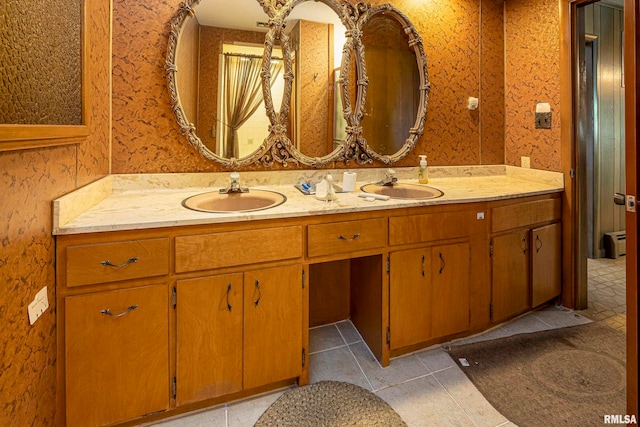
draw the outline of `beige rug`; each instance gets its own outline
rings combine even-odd
[[[559,426],[602,426],[606,415],[626,414],[626,336],[619,331],[597,321],[588,324],[515,336],[472,344],[451,347],[450,354],[489,402],[502,414],[520,427]],[[463,366],[459,358],[465,358],[470,366]]]
[[[407,427],[399,415],[382,399],[373,393],[353,384],[333,381],[324,381],[287,391],[270,406],[258,420],[255,427],[278,426],[317,427],[368,426]]]

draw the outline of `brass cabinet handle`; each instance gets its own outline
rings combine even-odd
[[[439,256],[441,263],[441,265],[439,270],[439,274],[442,274],[446,266],[446,265],[445,261],[441,252],[439,252]]]
[[[538,253],[542,248],[543,244],[539,236],[540,235],[536,235],[536,253]],[[539,242],[539,246],[538,244]]]
[[[109,261],[111,260],[100,261],[103,266],[107,266],[115,268],[120,268],[129,265],[129,264],[137,262],[139,258],[137,257],[133,257],[128,259],[128,260],[121,264],[113,264]]]
[[[342,235],[340,235],[339,234],[338,239],[348,241],[353,241],[360,237],[360,233],[355,233],[352,238],[348,238]]]
[[[231,289],[232,291],[232,287],[231,283],[229,283],[227,288],[226,301],[227,307],[230,312],[232,311],[232,306],[229,301],[230,293]]]
[[[424,278],[425,274],[425,255],[422,255],[422,275]]]
[[[258,292],[258,297],[254,302],[254,306],[257,307],[260,301],[261,297],[261,291],[259,283],[259,279],[255,281],[255,286]]]
[[[115,317],[121,317],[136,309],[139,305],[131,305],[124,311],[118,314],[114,314],[109,310],[111,309],[105,309],[100,311],[101,314],[110,316]]]
[[[523,234],[521,245],[521,248],[524,254],[528,253],[527,252],[528,247],[527,236],[526,234]]]

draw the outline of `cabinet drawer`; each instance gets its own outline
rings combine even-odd
[[[236,231],[187,236],[180,236],[175,238],[175,255],[176,259],[175,268],[177,273],[272,261],[298,258],[302,256],[302,226],[290,226],[264,229]]]
[[[67,286],[69,287],[112,282],[131,279],[164,275],[168,273],[169,267],[169,238],[159,238],[109,243],[71,246],[66,249],[67,265]]]
[[[486,222],[482,219],[477,219],[477,211],[458,211],[456,212],[449,212],[430,214],[413,215],[400,217],[391,217],[389,221],[389,239],[390,245],[397,245],[460,238],[486,230]]]
[[[539,223],[557,220],[561,219],[561,200],[558,198],[554,199],[540,200],[520,203],[494,208],[492,210],[492,232],[497,232],[522,227]]]
[[[385,246],[387,233],[386,218],[378,218],[376,219],[360,220],[308,226],[308,256],[311,257],[364,250]]]

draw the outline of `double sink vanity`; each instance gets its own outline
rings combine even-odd
[[[56,235],[59,403],[69,425],[98,425],[148,421],[224,402],[293,383],[308,383],[308,328],[350,318],[381,365],[393,364],[393,357],[451,339],[474,333],[554,299],[560,292],[562,174],[503,166],[430,168],[430,186],[444,194],[430,199],[370,199],[359,197],[361,186],[381,180],[385,169],[357,169],[358,181],[356,192],[338,194],[330,203],[302,193],[293,186],[301,180],[317,182],[327,170],[241,172],[241,184],[256,195],[261,191],[283,195],[285,200],[263,209],[240,212],[211,213],[184,207],[182,201],[228,187],[228,173],[190,174],[111,175],[54,201],[54,231]],[[417,168],[397,168],[398,185],[417,184]],[[332,171],[338,182],[343,171]]]

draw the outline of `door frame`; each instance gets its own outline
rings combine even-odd
[[[576,174],[580,154],[577,145],[577,99],[574,95],[578,86],[574,73],[577,56],[574,47],[575,42],[573,32],[576,27],[576,7],[596,2],[593,0],[559,0],[560,18],[560,54],[561,122],[569,125],[561,126],[561,143],[562,169],[565,179],[565,189],[563,203],[563,278],[562,305],[573,308],[584,308],[586,297],[584,291],[587,278],[585,237],[578,232],[586,216],[586,210],[579,204],[586,199],[578,193],[586,191],[585,184],[578,185],[582,178]],[[638,158],[637,143],[639,136],[637,124],[640,119],[637,101],[640,97],[640,84],[637,73],[639,58],[636,54],[636,47],[640,47],[640,28],[637,23],[640,7],[635,0],[624,0],[624,23],[625,123],[626,189],[626,194],[637,196],[638,178],[636,166]],[[627,414],[638,416],[638,318],[637,314],[638,300],[637,286],[638,282],[637,256],[638,248],[638,217],[636,213],[626,212],[626,267],[627,271],[626,293],[627,315]]]

